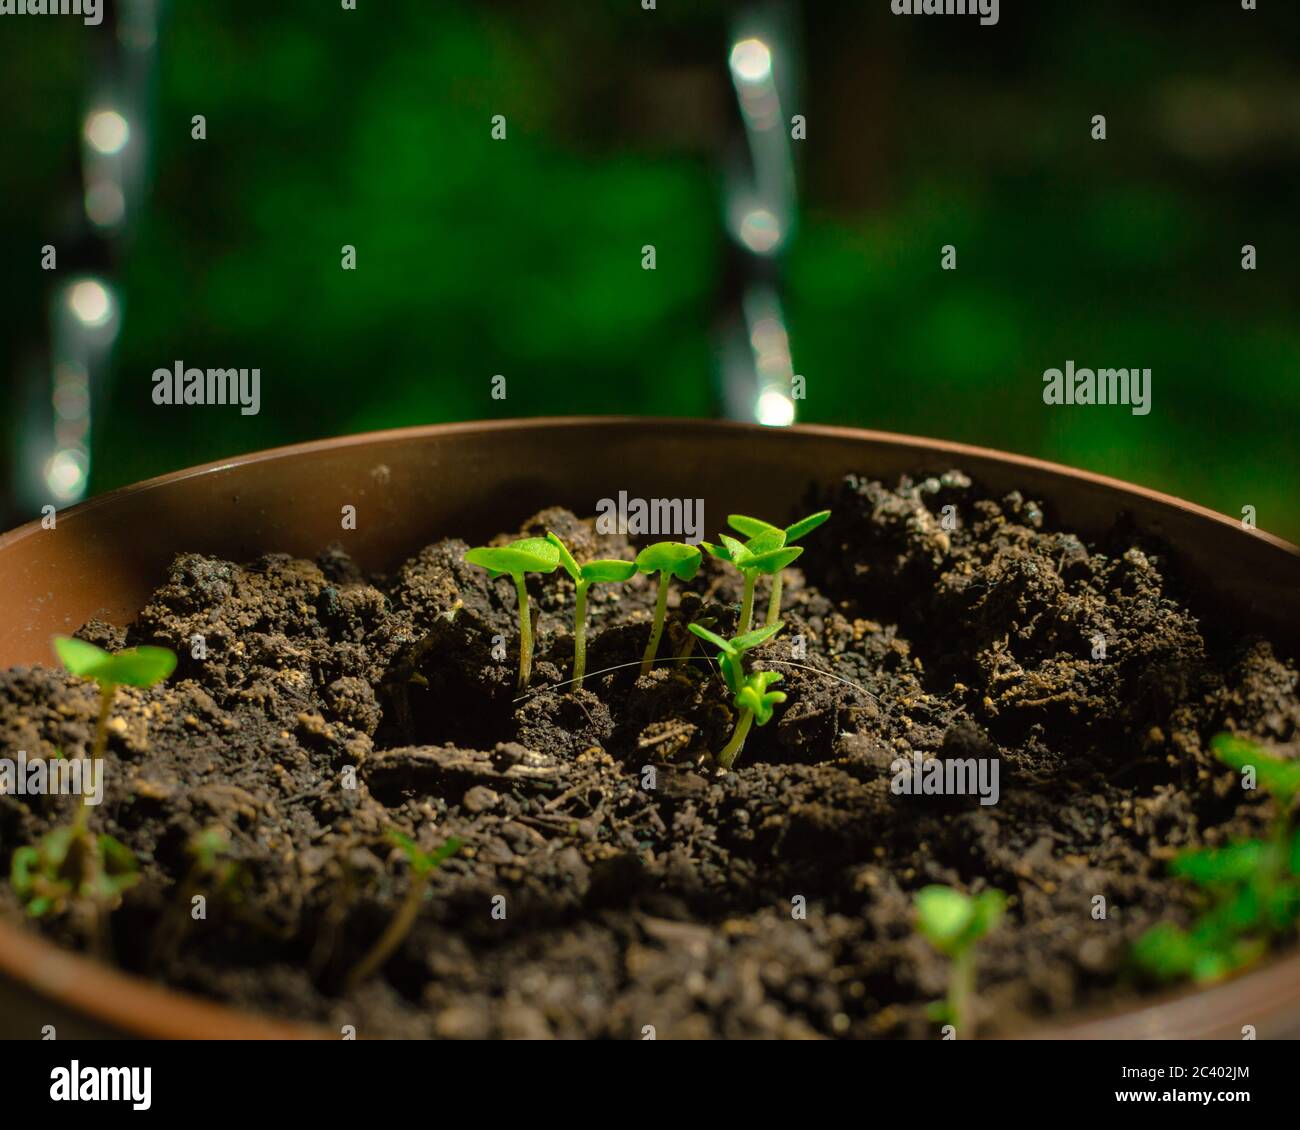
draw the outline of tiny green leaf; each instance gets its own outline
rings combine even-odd
[[[779,572],[796,559],[803,553],[803,547],[791,547],[789,548],[779,548],[752,555],[744,567],[754,569],[765,575],[771,575]]]
[[[444,861],[460,849],[462,843],[457,837],[450,837],[431,853],[424,853],[412,839],[397,829],[390,827],[386,832],[388,839],[402,850],[414,874],[422,876],[432,872]]]
[[[720,636],[697,623],[693,622],[687,626],[689,631],[701,639],[713,644],[726,654],[735,654],[735,649],[731,643]]]
[[[119,841],[106,834],[98,837],[97,843],[101,865],[82,892],[109,904],[115,904],[123,893],[140,882],[142,877],[139,873],[139,864],[133,852]]]
[[[430,871],[438,867],[443,862],[459,851],[462,846],[462,841],[456,837],[450,837],[432,852],[425,856],[425,870]]]
[[[930,885],[918,892],[915,901],[919,930],[938,948],[945,951],[950,947],[954,947],[963,933],[971,923],[974,915],[974,908],[971,898],[949,887]]]
[[[749,675],[734,698],[735,705],[740,709],[749,709],[753,713],[755,723],[760,726],[766,725],[773,715],[773,707],[786,701],[788,696],[783,692],[773,692],[766,689],[772,684],[782,679],[782,675],[776,672],[762,671]]]
[[[716,558],[730,563],[744,573],[755,571],[766,574],[778,572],[802,553],[802,547],[783,549],[785,533],[777,528],[759,533],[744,544],[726,534],[720,534],[721,547],[704,544],[706,551]]]
[[[747,561],[751,554],[744,544],[726,534],[720,534],[720,540],[728,555],[724,559],[740,566]]]
[[[112,657],[110,653],[92,644],[72,637],[56,636],[53,641],[54,648],[61,662],[70,673],[85,678],[100,678],[103,670],[111,661]]]
[[[730,647],[738,652],[744,652],[759,646],[783,630],[784,624],[775,624],[755,630],[733,638],[730,642]]]
[[[192,836],[187,845],[187,850],[195,862],[198,869],[205,874],[215,870],[219,858],[231,849],[229,833],[221,826],[211,826]]]
[[[960,955],[996,926],[1005,911],[1005,896],[1001,891],[987,890],[974,897],[947,887],[932,885],[922,889],[915,897],[918,927],[937,950],[950,956]]]
[[[81,677],[94,679],[103,684],[122,684],[146,688],[168,677],[176,667],[177,657],[170,649],[148,646],[126,649],[115,654],[111,654],[93,645],[71,637],[54,637],[54,649],[68,671]]]
[[[133,852],[125,845],[110,835],[102,834],[98,839],[100,851],[106,867],[111,871],[133,873],[139,870],[139,864]]]
[[[734,529],[746,537],[751,538],[763,533],[780,532],[780,528],[758,519],[739,514],[728,515],[728,524]]]
[[[40,858],[39,850],[32,846],[24,846],[15,850],[11,859],[11,886],[20,897],[26,899],[34,889],[33,871],[39,866]]]
[[[608,559],[590,561],[581,568],[582,579],[589,583],[619,583],[627,581],[638,573],[637,562]]]
[[[773,530],[761,532],[748,540],[743,547],[749,559],[756,559],[771,552],[780,550],[784,546],[785,540],[785,533],[777,528]]]
[[[1006,897],[1001,891],[989,889],[974,897],[974,913],[969,931],[972,942],[981,938],[991,931],[1000,921],[1005,911]]]
[[[1198,954],[1186,931],[1169,923],[1160,923],[1143,934],[1133,946],[1133,956],[1137,963],[1160,980],[1167,981],[1189,976],[1195,967]]]
[[[113,655],[106,671],[107,679],[114,683],[146,688],[166,679],[176,669],[177,657],[170,649],[148,646],[127,649]]]
[[[575,582],[582,580],[582,571],[565,544],[554,531],[548,531],[547,539],[556,549],[559,555],[560,564]]]
[[[416,842],[398,829],[390,827],[386,831],[387,838],[405,854],[409,862],[413,863],[422,854]]]
[[[702,560],[699,547],[677,542],[659,542],[645,548],[638,553],[635,564],[640,572],[650,574],[658,572],[664,572],[684,581],[692,579],[698,571]]]
[[[790,544],[797,541],[827,521],[831,515],[831,510],[824,510],[808,516],[786,528],[785,533],[785,543]]]
[[[500,547],[475,547],[466,552],[464,561],[488,570],[495,576],[505,575],[518,576],[528,572],[550,573],[560,566],[560,557],[557,547],[545,538],[524,538]]]
[[[1254,875],[1270,850],[1271,846],[1257,839],[1231,844],[1223,848],[1190,850],[1179,854],[1170,865],[1171,873],[1201,885],[1242,882]]]

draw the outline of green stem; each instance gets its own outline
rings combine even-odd
[[[729,770],[743,746],[753,720],[753,712],[747,708],[742,711],[731,739],[717,756],[717,761],[722,768]]]
[[[427,876],[412,876],[411,883],[401,907],[374,945],[353,969],[348,977],[348,988],[353,989],[365,981],[384,965],[408,934],[417,919],[428,881]]]
[[[578,581],[576,588],[576,598],[574,636],[573,684],[575,690],[582,688],[585,674],[586,654],[586,607],[588,582]]]
[[[770,627],[779,621],[781,604],[783,581],[783,571],[778,571],[773,577],[766,622],[764,627]]]
[[[750,629],[752,621],[752,614],[757,573],[755,570],[747,570],[745,574],[745,586],[739,624],[739,634],[747,633]]]
[[[519,686],[520,690],[526,687],[530,679],[533,649],[533,637],[525,575],[521,573],[514,576],[517,588],[520,623],[520,663]]]
[[[663,631],[669,585],[671,577],[668,571],[661,571],[660,576],[659,588],[651,634],[643,658],[639,674],[643,676],[648,673],[656,657]]]
[[[107,727],[117,684],[105,683],[100,686],[101,699],[92,753],[92,767],[96,773],[103,772],[98,767],[98,763],[102,760],[106,751],[107,737]],[[84,794],[76,815],[75,826],[80,831],[84,831],[88,825],[89,807]]]
[[[956,1030],[957,1039],[970,1038],[972,1034],[970,1028],[970,1010],[974,987],[974,950],[969,948],[953,957],[950,974],[949,1001],[950,1020]]]

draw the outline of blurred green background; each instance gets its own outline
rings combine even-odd
[[[95,395],[91,493],[203,461],[334,433],[451,420],[566,413],[715,414],[720,324],[735,301],[735,258],[724,226],[722,156],[738,118],[726,62],[736,5],[626,0],[560,4],[502,0],[277,4],[188,0],[163,8],[150,91],[148,189],[125,237],[104,241],[80,224],[82,121],[97,78],[113,65],[112,30],[61,17],[0,20],[1,252],[5,266],[0,362],[6,375],[6,525],[33,511],[15,487],[32,390],[48,389],[50,274],[39,269],[42,244],[60,246],[60,274],[85,265],[111,280],[124,312],[110,370]],[[1235,516],[1252,504],[1261,527],[1300,541],[1294,491],[1300,480],[1300,237],[1295,219],[1300,152],[1299,6],[1104,2],[1006,3],[993,29],[961,17],[895,17],[881,1],[793,5],[791,53],[809,137],[796,143],[801,223],[781,264],[794,367],[808,381],[799,419],[951,438],[1046,457],[1166,490]],[[261,368],[262,412],[154,406],[151,373],[174,363]],[[1153,411],[1043,406],[1042,372],[1072,359],[1080,365],[1152,368]],[[958,270],[939,270],[942,245],[957,246]],[[1244,243],[1260,249],[1257,271],[1240,269]],[[191,140],[191,115],[206,115],[208,140]],[[342,245],[356,245],[358,270],[340,270]],[[507,116],[508,140],[490,138],[491,115]],[[1104,144],[1089,138],[1093,114],[1109,121]],[[657,270],[641,270],[642,245],[657,246]],[[508,399],[492,400],[490,379],[507,376]]]

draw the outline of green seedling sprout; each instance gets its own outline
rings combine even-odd
[[[593,560],[580,567],[561,539],[553,532],[548,531],[547,539],[557,548],[562,566],[574,581],[576,590],[576,604],[575,608],[573,682],[575,689],[581,689],[584,681],[586,658],[586,603],[589,586],[598,583],[623,583],[638,573],[638,567],[635,562],[607,559]]]
[[[40,917],[61,912],[73,898],[85,899],[104,911],[111,911],[120,905],[122,894],[140,880],[139,869],[134,853],[119,841],[108,835],[91,836],[82,825],[73,823],[50,830],[36,845],[20,847],[14,852],[11,862],[11,885],[31,916]]]
[[[468,550],[464,558],[467,563],[487,569],[493,578],[505,575],[512,576],[517,588],[520,625],[520,646],[519,689],[526,687],[531,675],[533,648],[533,636],[525,574],[532,572],[545,574],[553,572],[560,564],[559,550],[545,538],[524,538],[501,547],[478,547]]]
[[[432,874],[445,860],[457,852],[462,845],[459,839],[450,837],[431,853],[425,853],[407,836],[391,827],[387,832],[388,839],[403,851],[410,865],[411,877],[406,896],[399,910],[374,945],[350,972],[348,979],[349,989],[353,989],[365,981],[384,965],[409,933],[416,920]]]
[[[759,575],[777,575],[803,553],[802,547],[788,548],[784,546],[785,531],[772,527],[742,543],[726,534],[720,535],[720,545],[703,543],[703,548],[713,557],[730,563],[741,573],[744,580],[743,600],[738,625],[739,634],[747,633],[751,629],[753,604],[756,582]]]
[[[1270,838],[1233,841],[1222,847],[1181,852],[1170,864],[1170,872],[1207,891],[1208,905],[1187,930],[1167,922],[1158,924],[1139,938],[1132,951],[1137,964],[1163,982],[1187,978],[1202,984],[1217,981],[1255,962],[1267,952],[1273,939],[1291,930],[1300,918],[1300,835],[1295,828],[1294,806],[1300,791],[1300,761],[1276,758],[1246,739],[1224,733],[1213,738],[1210,749],[1222,763],[1250,777],[1273,798],[1276,810]]]
[[[990,889],[972,897],[950,887],[931,885],[919,890],[914,899],[918,930],[936,950],[950,959],[949,991],[946,1000],[931,1007],[931,1016],[952,1025],[960,1036],[973,1032],[971,1009],[975,988],[975,945],[997,925],[1004,914],[1006,899],[1004,893]]]
[[[56,636],[53,642],[58,657],[69,672],[83,678],[95,679],[100,689],[100,706],[91,758],[97,762],[103,757],[106,747],[109,716],[117,685],[126,685],[147,688],[165,679],[174,671],[177,661],[175,653],[165,648],[147,646],[128,649],[112,654],[92,644],[72,637]],[[77,814],[77,825],[84,828],[88,815],[87,806],[83,804]]]
[[[728,517],[728,524],[739,533],[751,539],[764,535],[782,534],[782,546],[791,545],[817,528],[830,518],[831,510],[823,510],[808,516],[783,530],[761,520],[740,514],[733,514]],[[776,623],[779,618],[783,584],[784,566],[773,574],[772,585],[766,621],[766,627]]]
[[[775,625],[737,636],[729,641],[696,623],[692,623],[687,628],[695,636],[712,644],[719,649],[718,663],[727,686],[733,693],[733,703],[740,712],[732,737],[715,758],[723,770],[729,770],[742,749],[752,723],[764,726],[771,718],[774,706],[786,700],[787,696],[782,692],[768,690],[771,685],[781,680],[782,676],[777,672],[763,671],[746,674],[743,663],[745,653],[767,641],[781,630],[782,625]]]
[[[648,673],[656,657],[663,632],[669,585],[672,577],[686,582],[694,577],[700,568],[702,557],[699,547],[677,542],[659,542],[645,548],[637,555],[636,565],[639,572],[647,574],[659,573],[659,586],[651,634],[643,657],[639,675]]]

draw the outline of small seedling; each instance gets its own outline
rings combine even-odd
[[[466,551],[465,562],[487,569],[493,578],[510,575],[516,583],[520,624],[520,658],[518,687],[522,690],[530,680],[533,651],[533,634],[526,582],[526,574],[531,572],[547,574],[553,572],[560,564],[559,550],[545,538],[524,538],[500,547],[477,547]]]
[[[1272,796],[1277,810],[1269,839],[1238,840],[1218,848],[1186,850],[1171,863],[1170,872],[1206,890],[1210,902],[1188,930],[1163,922],[1139,937],[1132,954],[1139,965],[1162,981],[1190,978],[1199,983],[1215,982],[1253,963],[1266,953],[1273,939],[1290,931],[1300,919],[1300,835],[1294,828],[1294,804],[1300,792],[1300,761],[1275,758],[1248,740],[1222,733],[1211,741],[1211,748],[1220,761],[1241,773],[1253,772],[1257,784]]]
[[[946,1000],[931,1006],[931,1017],[952,1025],[960,1036],[973,1033],[971,1009],[975,987],[975,945],[997,925],[1004,914],[1006,899],[1004,893],[991,889],[972,897],[950,887],[931,885],[920,890],[915,897],[917,928],[935,949],[950,959],[949,991]]]
[[[165,679],[174,671],[177,661],[175,653],[166,648],[147,646],[129,649],[113,654],[85,641],[71,637],[55,636],[54,648],[65,668],[76,676],[97,680],[100,690],[100,706],[91,758],[96,761],[103,758],[107,741],[107,727],[112,703],[118,684],[147,688]],[[88,815],[85,804],[78,810],[77,825],[83,828]]]
[[[83,899],[93,904],[99,913],[109,913],[120,905],[122,894],[139,881],[139,868],[133,852],[119,841],[108,835],[92,836],[82,824],[75,823],[50,830],[35,846],[20,847],[14,852],[11,862],[11,885],[31,916],[38,917],[61,913],[73,899]]]
[[[746,675],[743,664],[744,654],[776,635],[783,626],[778,624],[738,636],[729,641],[696,623],[687,627],[694,635],[714,645],[720,652],[718,662],[727,686],[733,693],[733,703],[740,712],[732,737],[715,758],[722,769],[729,770],[742,749],[751,725],[755,722],[761,727],[771,719],[774,706],[786,700],[787,695],[767,689],[783,677],[777,672],[761,671]]]
[[[741,573],[744,580],[743,598],[738,625],[739,634],[750,631],[756,582],[759,575],[777,575],[803,553],[802,547],[784,547],[785,532],[776,528],[770,528],[742,543],[726,534],[720,535],[720,546],[703,542],[703,548],[713,557],[730,563]]]
[[[745,515],[733,514],[728,517],[728,524],[739,533],[751,539],[765,534],[769,535],[775,533],[783,535],[781,545],[790,546],[817,528],[830,518],[831,510],[823,510],[808,516],[784,529]],[[783,567],[773,574],[772,586],[765,626],[771,626],[779,619],[783,582]]]
[[[432,873],[448,858],[457,852],[462,845],[459,839],[451,837],[431,853],[424,853],[408,836],[390,827],[387,838],[404,852],[410,866],[411,876],[406,896],[397,913],[374,945],[352,970],[348,978],[349,989],[359,986],[385,964],[408,934],[416,921]]]
[[[191,928],[194,899],[200,894],[234,908],[243,907],[253,883],[253,878],[246,865],[233,854],[230,832],[218,825],[212,825],[191,836],[184,847],[190,862],[185,879],[179,884],[176,898],[161,919],[153,940],[152,956],[155,962],[171,960]]]
[[[589,586],[598,583],[623,583],[638,573],[638,567],[635,562],[607,559],[593,560],[580,567],[561,539],[553,532],[548,532],[548,540],[557,548],[561,564],[573,580],[576,588],[576,604],[575,608],[573,681],[575,689],[582,689],[585,672],[586,652],[586,603]]]
[[[676,542],[658,542],[644,549],[637,555],[636,565],[639,572],[660,575],[657,599],[650,637],[643,657],[639,675],[648,673],[656,657],[663,632],[669,585],[673,576],[683,581],[690,581],[698,572],[703,557],[698,547]]]

